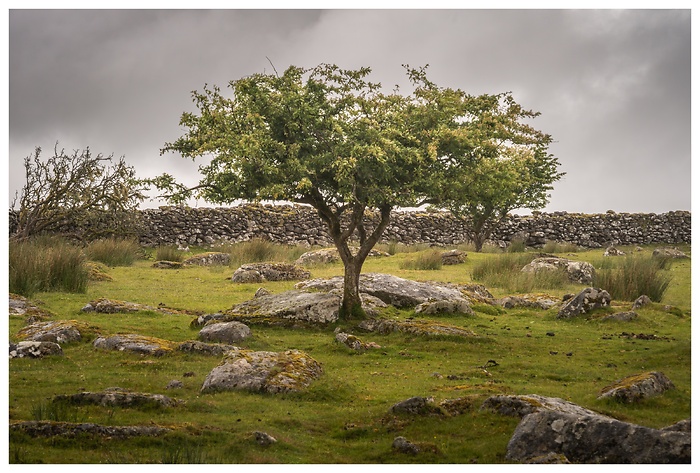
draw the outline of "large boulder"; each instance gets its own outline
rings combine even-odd
[[[409,280],[386,274],[374,273],[360,274],[359,287],[360,292],[377,297],[387,304],[400,308],[415,307],[423,302],[441,301],[467,301],[460,290],[456,287],[450,287],[449,285],[431,282],[420,282]],[[330,279],[314,279],[297,283],[295,287],[299,289],[315,290],[325,292],[343,288],[344,279],[341,275]]]
[[[601,415],[597,413],[560,398],[555,398],[532,394],[527,395],[497,395],[487,398],[481,406],[482,409],[490,410],[500,414],[515,417],[523,417],[534,412],[546,410],[581,416]]]
[[[549,257],[534,258],[532,262],[522,268],[521,272],[531,272],[536,273],[542,271],[563,271],[571,282],[582,284],[592,284],[595,271],[594,267],[589,263],[582,261],[575,261],[563,258],[548,256]]]
[[[115,335],[107,337],[99,337],[93,343],[93,347],[102,349],[133,352],[137,354],[159,356],[172,352],[177,347],[176,343],[154,337],[146,336],[135,334],[124,334],[120,335]]]
[[[617,381],[611,385],[607,386],[602,389],[598,399],[611,398],[622,402],[631,403],[637,402],[647,398],[661,394],[667,390],[676,388],[670,380],[663,372],[652,371],[629,376]]]
[[[297,350],[290,350],[283,352],[274,352],[242,350],[234,350],[227,353],[223,361],[208,374],[201,389],[202,393],[237,390],[244,390],[257,392],[280,393],[299,391],[303,390],[315,379],[321,376],[323,370],[321,365],[307,354]]]
[[[64,355],[62,349],[57,343],[48,341],[21,341],[16,344],[12,343],[9,344],[9,358],[42,358],[46,356]]]
[[[258,283],[268,281],[281,281],[300,280],[310,277],[310,273],[302,268],[292,264],[286,263],[251,263],[242,265],[235,271],[232,277],[232,281],[244,283]]]
[[[18,331],[17,336],[20,340],[47,341],[61,344],[81,341],[85,335],[95,333],[96,329],[82,322],[71,320],[69,321],[56,321],[36,322],[26,326]]]
[[[686,432],[667,431],[635,425],[599,415],[580,415],[544,409],[528,414],[521,420],[508,444],[506,458],[511,461],[527,462],[531,459],[550,454],[562,454],[572,463],[600,464],[605,463],[634,464],[651,463],[666,464],[691,463],[691,434]]]
[[[200,331],[198,337],[201,341],[208,342],[213,342],[234,343],[239,342],[251,336],[251,331],[249,327],[242,323],[235,321],[225,322],[211,323],[204,326]]]
[[[598,288],[588,287],[572,298],[568,300],[558,313],[557,318],[569,318],[588,313],[593,310],[609,306],[611,301],[610,294],[605,290]]]

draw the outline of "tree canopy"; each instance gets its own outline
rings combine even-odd
[[[367,80],[371,69],[345,70],[333,65],[323,64],[311,69],[290,66],[283,74],[256,74],[229,82],[226,96],[217,85],[193,92],[192,97],[198,113],[182,113],[180,124],[187,129],[184,135],[163,147],[161,153],[172,151],[192,159],[206,157],[210,160],[200,166],[201,182],[188,190],[167,174],[151,180],[174,201],[183,201],[194,194],[214,203],[229,203],[239,200],[286,200],[313,206],[327,226],[345,267],[345,288],[340,310],[342,318],[362,314],[358,288],[362,264],[388,224],[392,209],[430,202],[444,206],[456,197],[449,184],[488,158],[496,156],[502,151],[499,140],[518,144],[522,137],[516,115],[509,122],[494,111],[505,97],[488,95],[472,97],[457,89],[439,87],[427,79],[426,68],[414,69],[404,66],[413,88],[411,94],[403,95],[396,89],[387,94],[379,84]],[[378,224],[366,228],[365,209],[377,210],[381,219]],[[359,249],[351,252],[350,243],[353,238],[359,241]]]

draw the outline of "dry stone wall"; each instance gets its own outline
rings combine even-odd
[[[227,208],[204,208],[164,207],[140,210],[140,243],[145,246],[172,245],[190,245],[207,246],[226,241],[234,242],[263,238],[279,243],[330,246],[332,242],[324,224],[313,209],[307,206],[293,205],[278,206],[250,204]],[[541,246],[547,241],[569,242],[583,247],[596,248],[609,245],[670,244],[691,242],[691,214],[687,211],[677,211],[660,214],[646,213],[617,213],[610,211],[604,214],[585,214],[561,212],[547,213],[535,213],[530,216],[513,215],[504,220],[492,237],[491,242],[505,247],[513,238],[524,238],[529,246]],[[395,211],[381,241],[395,241],[407,244],[455,245],[469,240],[464,225],[446,212],[411,212]],[[379,221],[379,215],[368,211],[365,216],[365,225],[369,232]],[[13,232],[13,215],[10,211],[10,232]]]

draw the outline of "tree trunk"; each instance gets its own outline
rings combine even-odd
[[[356,258],[352,258],[352,260],[345,263],[343,297],[339,311],[339,318],[344,320],[351,319],[360,319],[366,317],[362,304],[359,289],[359,280],[362,266],[364,262]]]

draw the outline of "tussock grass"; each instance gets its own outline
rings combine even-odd
[[[183,261],[184,257],[183,252],[179,250],[174,246],[163,245],[157,248],[155,256],[157,261],[166,261],[179,262]]]
[[[549,240],[551,241],[547,241],[542,250],[543,252],[548,253],[576,253],[579,249],[577,245],[569,243],[562,243]]]
[[[236,267],[247,263],[264,262],[293,262],[302,254],[310,249],[300,247],[281,244],[258,238],[255,238],[248,241],[242,242],[224,244],[218,249],[222,252],[228,252],[231,256],[230,267]]]
[[[632,255],[621,257],[608,257],[598,261],[594,282],[596,286],[607,290],[613,299],[632,301],[642,295],[647,295],[652,301],[657,302],[661,301],[671,282],[672,277],[667,271],[670,266],[670,259],[664,258],[657,258],[647,255]]]
[[[130,239],[123,239],[112,238],[108,239],[103,239],[94,241],[88,244],[85,250],[87,256],[90,260],[100,262],[112,267],[119,266],[131,266],[138,257],[141,250],[137,242]]]
[[[403,253],[414,253],[424,251],[431,247],[427,244],[421,244],[409,245],[402,243],[397,242],[392,240],[388,242],[375,245],[375,248],[378,250],[383,251],[391,255]]]
[[[483,284],[488,287],[498,287],[511,292],[522,293],[534,292],[539,289],[543,290],[560,289],[569,284],[568,276],[562,271],[539,271],[535,273],[521,272],[522,268],[533,260],[534,255],[526,253],[513,253],[507,252],[481,261],[472,268],[472,279]]]
[[[401,262],[400,267],[401,269],[422,270],[440,270],[442,267],[442,252],[438,250],[431,250],[419,253],[417,256],[408,258]]]
[[[82,293],[86,292],[88,281],[88,271],[85,264],[86,259],[81,249],[59,238],[40,237],[35,239],[24,241],[9,241],[9,291],[18,294],[29,297],[40,291],[61,291],[77,293]]]
[[[506,252],[511,253],[521,253],[526,251],[525,239],[520,238],[513,238],[510,242],[506,249]]]

